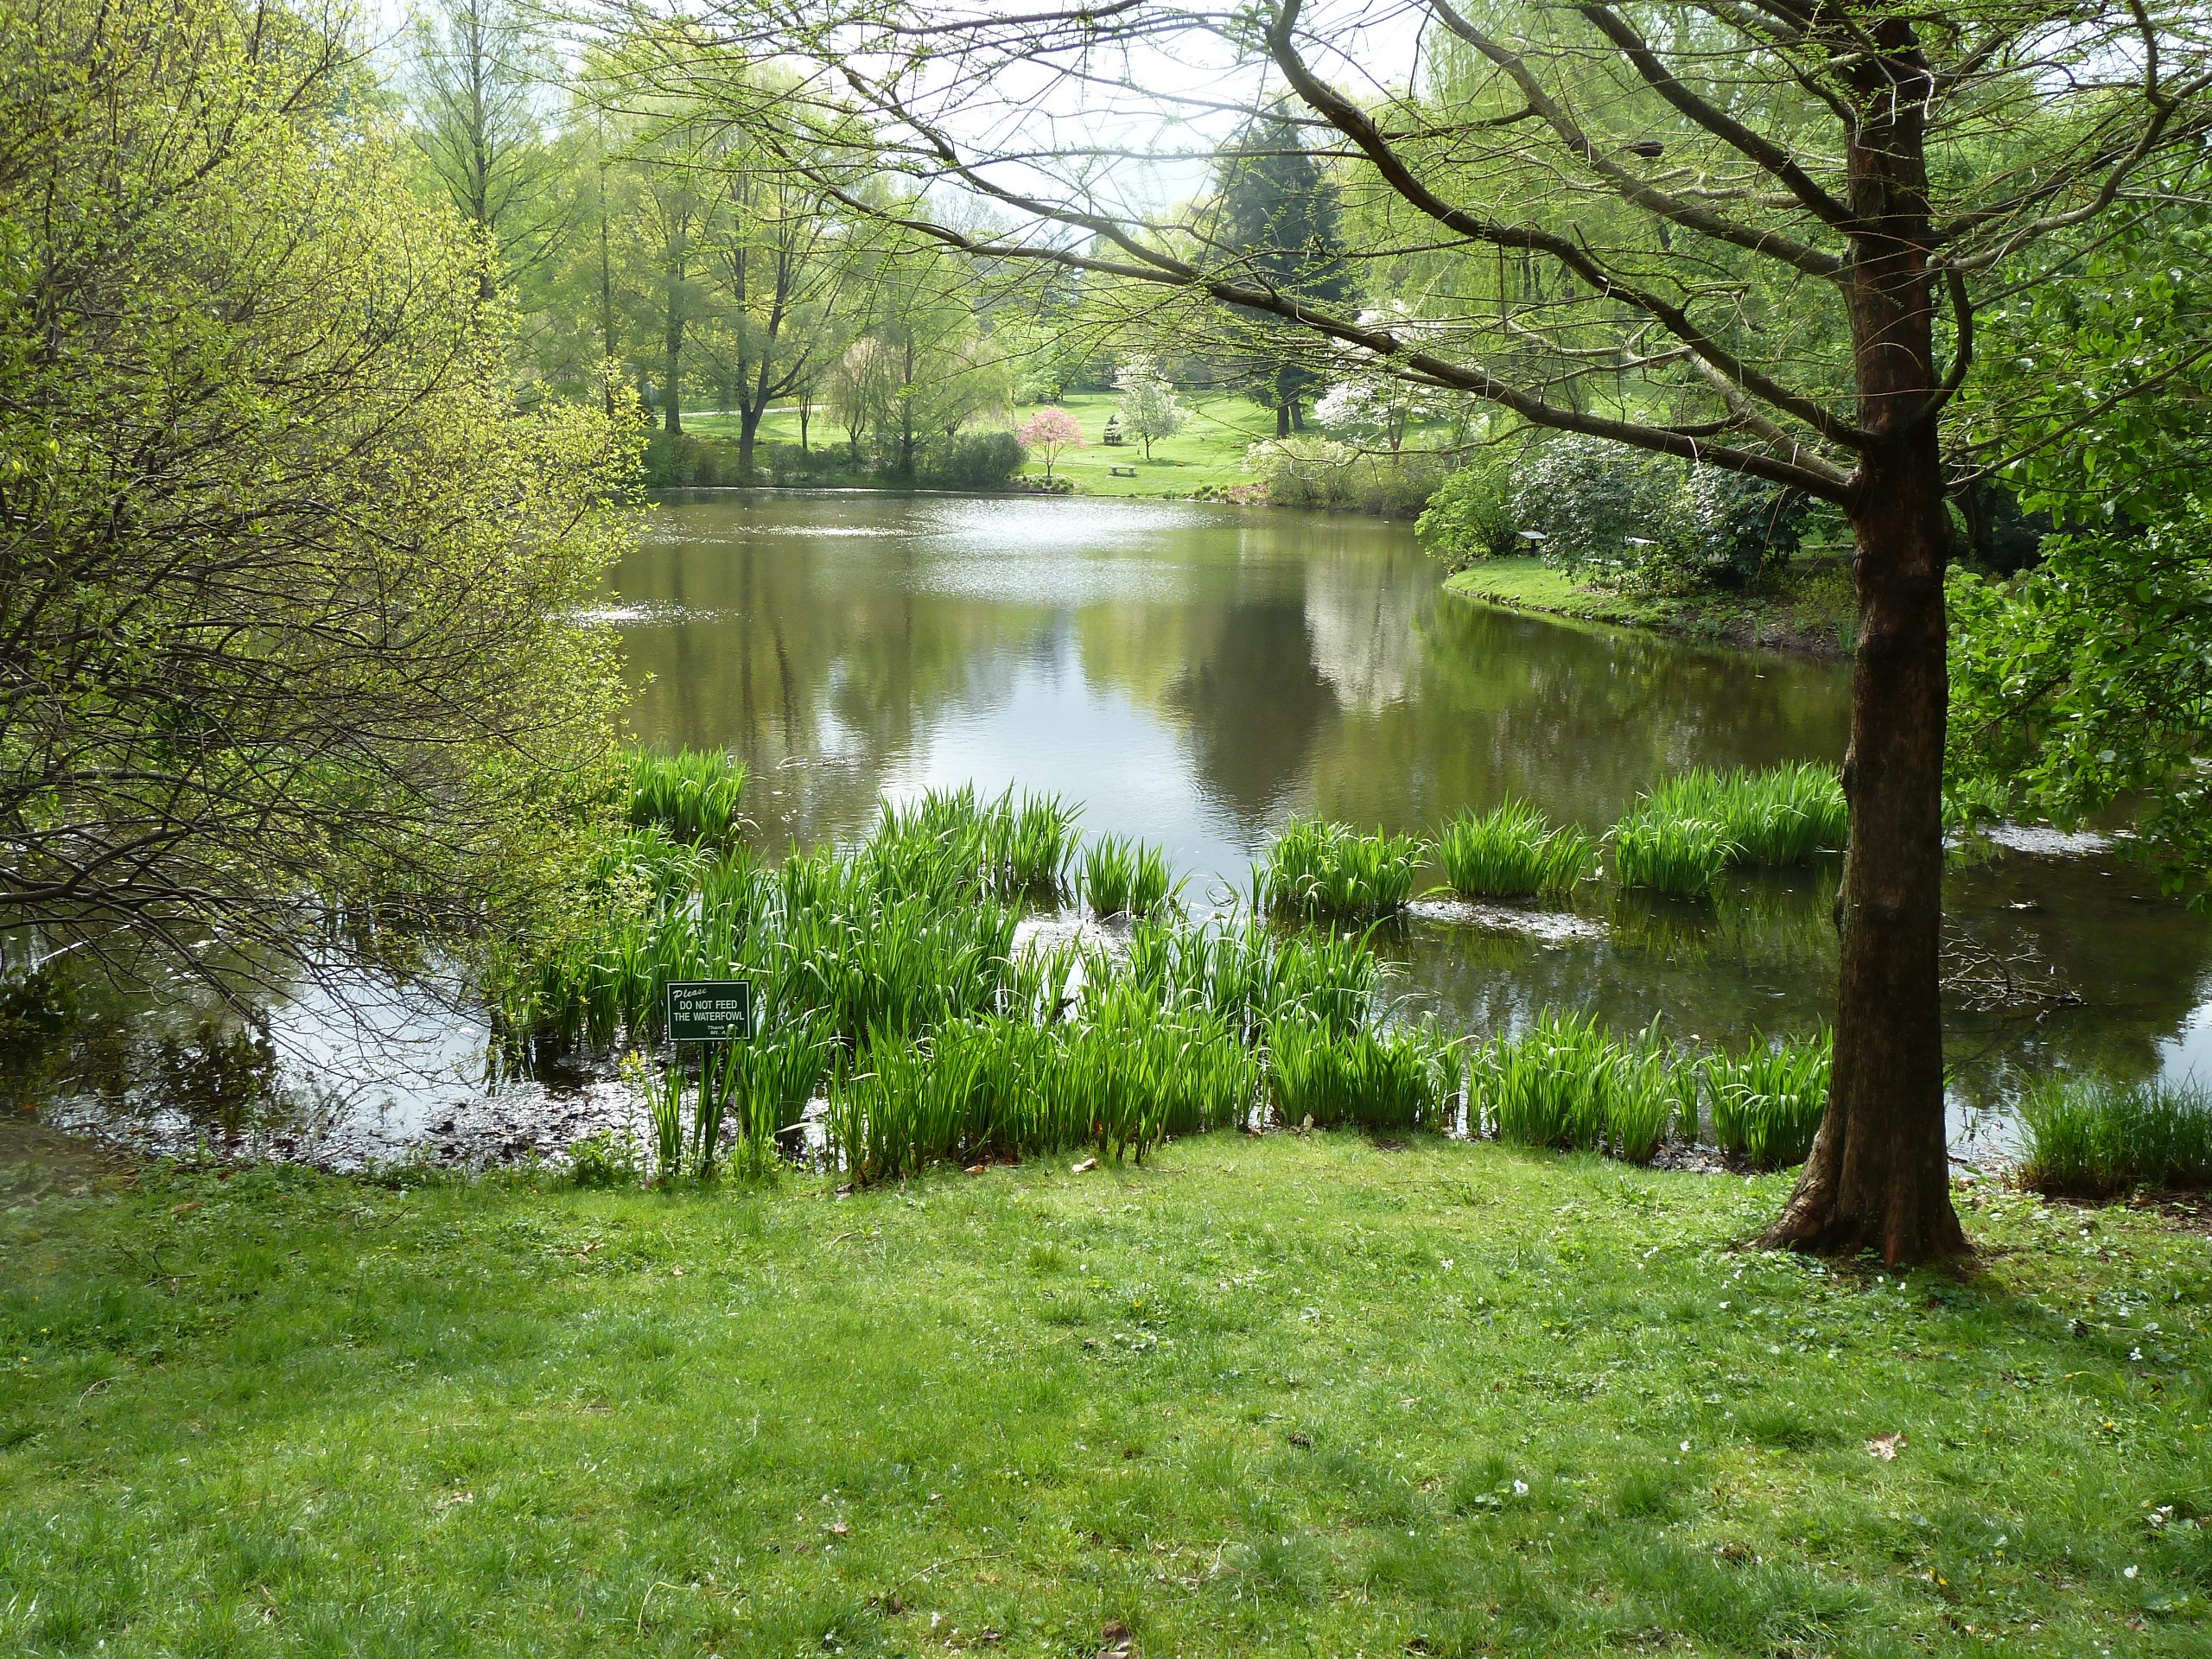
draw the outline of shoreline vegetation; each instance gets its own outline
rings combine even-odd
[[[484,985],[500,1049],[517,1069],[614,1061],[649,1104],[652,1148],[599,1147],[573,1158],[673,1181],[772,1169],[819,1137],[821,1160],[855,1185],[910,1176],[937,1162],[965,1166],[1079,1153],[1141,1161],[1172,1138],[1270,1126],[1440,1132],[1598,1151],[1642,1164],[1669,1147],[1705,1142],[1763,1168],[1802,1160],[1826,1095],[1827,1033],[1729,1052],[1651,1029],[1619,1041],[1591,1021],[1543,1020],[1482,1040],[1395,1014],[1367,928],[1402,911],[1437,861],[1463,898],[1516,893],[1599,879],[1599,842],[1522,810],[1446,825],[1442,849],[1421,836],[1365,835],[1333,822],[1293,820],[1267,853],[1244,912],[1211,917],[1185,913],[1179,879],[1156,848],[1109,836],[1082,838],[1074,810],[1052,795],[937,791],[905,808],[887,802],[865,842],[766,865],[737,840],[744,769],[724,755],[639,753],[630,763],[620,830],[606,832],[564,924],[531,950],[494,955]],[[1686,772],[1648,796],[1603,839],[1615,881],[1699,902],[1729,863],[1795,864],[1841,842],[1845,806],[1833,769],[1805,765],[1752,772]],[[661,1001],[671,982],[746,978],[766,1014],[759,1038],[690,1074],[665,1040]],[[1121,930],[1050,944],[1015,944],[1021,916],[1071,903]]]
[[[1630,594],[1585,581],[1534,556],[1488,558],[1453,572],[1444,583],[1448,592],[1501,607],[1586,621],[1642,628],[1716,645],[1770,649],[1825,659],[1847,659],[1853,654],[1856,626],[1847,561],[1796,560],[1745,592],[1707,590],[1681,596]]]

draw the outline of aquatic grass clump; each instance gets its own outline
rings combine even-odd
[[[1596,1149],[1604,1138],[1614,1047],[1592,1015],[1577,1016],[1548,1010],[1522,1036],[1497,1039],[1477,1054],[1471,1069],[1471,1098],[1484,1122],[1502,1141],[1526,1146],[1578,1149]]]
[[[703,1178],[712,1173],[727,1121],[732,1131],[734,1164],[741,1174],[760,1175],[772,1170],[797,1148],[794,1137],[804,1119],[805,1110],[832,1066],[836,1052],[828,1022],[817,1016],[779,1025],[751,1039],[711,1046],[702,1057],[700,1103],[692,1145],[698,1173]]]
[[[1464,813],[1443,825],[1435,841],[1435,855],[1452,889],[1465,897],[1510,899],[1566,893],[1597,871],[1598,843],[1576,826],[1552,826],[1544,814],[1528,803],[1510,799],[1487,814]]]
[[[983,1015],[949,1021],[918,1045],[879,1033],[852,1075],[833,1084],[827,1127],[832,1148],[845,1172],[860,1182],[903,1177],[940,1161],[973,1162],[1049,1154],[1089,1145],[1105,1157],[1142,1159],[1165,1139],[1242,1124],[1257,1096],[1258,1058],[1217,1019],[1200,1014],[1166,1014],[1123,985],[1109,992],[1081,1020],[1045,1026],[1019,1016]]]
[[[1636,1164],[1649,1163],[1672,1134],[1678,1119],[1695,1122],[1696,1079],[1694,1072],[1678,1064],[1655,1018],[1651,1026],[1617,1053],[1606,1102],[1606,1149],[1614,1156]]]
[[[1848,833],[1848,810],[1837,767],[1821,763],[1799,761],[1758,770],[1695,768],[1670,779],[1649,792],[1642,806],[1663,817],[1713,823],[1735,849],[1730,861],[1777,867],[1802,863],[1821,851],[1841,849]]]
[[[1365,918],[1386,916],[1403,908],[1412,894],[1415,878],[1428,849],[1418,837],[1401,835],[1361,835],[1339,823],[1294,817],[1273,843],[1256,876],[1255,892],[1263,908],[1304,916]]]
[[[680,841],[661,825],[651,824],[605,840],[593,849],[586,872],[586,893],[602,902],[662,905],[686,896],[697,887],[712,860],[695,844]]]
[[[637,828],[657,827],[678,841],[719,847],[734,841],[743,826],[740,808],[747,772],[744,764],[728,753],[687,750],[668,753],[640,749],[631,752],[627,769],[625,804],[628,823]]]
[[[1453,1126],[1459,1077],[1459,1049],[1426,1025],[1382,1030],[1366,1027],[1343,1033],[1318,1020],[1294,1014],[1275,1021],[1268,1036],[1269,1096],[1276,1117],[1287,1127],[1330,1128],[1355,1126],[1370,1130],[1446,1130]]]
[[[1770,1169],[1802,1163],[1809,1152],[1826,1107],[1833,1058],[1832,1035],[1825,1031],[1815,1037],[1771,1041],[1758,1034],[1742,1055],[1713,1054],[1701,1063],[1714,1140],[1723,1150],[1747,1159],[1760,1168]]]
[[[970,785],[954,791],[931,791],[906,808],[886,801],[859,860],[887,891],[933,896],[950,902],[970,893],[1014,899],[1023,898],[1058,899],[1065,893],[1079,811],[1052,794],[1015,793],[1011,785],[995,798],[982,800]]]
[[[1091,1044],[1094,1065],[1103,1058],[1100,1116],[1115,1122],[1115,1132],[1101,1143],[1109,1151],[1120,1144],[1142,1153],[1166,1138],[1243,1125],[1255,1103],[1260,1078],[1259,1058],[1219,1013],[1202,1007],[1160,1007],[1139,985],[1122,980],[1110,983],[1084,1007],[1074,1032],[1077,1044]]]
[[[1645,804],[1639,805],[1618,822],[1610,836],[1615,877],[1624,887],[1648,888],[1675,897],[1700,897],[1707,894],[1738,850],[1720,823],[1708,819],[1680,817]]]
[[[1694,1119],[1695,1076],[1678,1063],[1656,1020],[1628,1042],[1616,1042],[1599,1027],[1594,1016],[1547,1011],[1530,1030],[1516,1037],[1500,1038],[1476,1052],[1470,1072],[1471,1128],[1488,1128],[1503,1141],[1528,1146],[1608,1152],[1630,1162],[1649,1162],[1681,1118]]]
[[[1348,1032],[1364,1021],[1370,1009],[1382,969],[1365,934],[1286,933],[1249,916],[1201,924],[1172,920],[1141,924],[1132,932],[1124,974],[1166,1007],[1199,1007],[1221,1017],[1244,1042],[1257,1043],[1275,1020],[1294,1013],[1320,1020],[1337,1032]],[[1100,958],[1089,970],[1095,980],[1112,974],[1112,964]]]
[[[2158,1081],[2126,1084],[2101,1078],[2066,1077],[2048,1080],[2029,1091],[2019,1108],[2026,1138],[2018,1175],[2024,1185],[2049,1194],[2086,1197],[2102,1196],[2137,1188],[2183,1189],[2212,1186],[2212,1090],[2194,1081],[2177,1084]]]
[[[1017,798],[1010,789],[992,804],[985,816],[985,886],[1001,897],[1027,895],[1057,898],[1064,894],[1077,843],[1080,808],[1070,805],[1056,794],[1023,794]]]
[[[1078,881],[1082,899],[1093,913],[1102,917],[1148,915],[1165,908],[1179,892],[1183,883],[1172,878],[1164,854],[1154,846],[1131,839],[1109,836],[1095,838],[1086,849]]]
[[[835,912],[804,912],[788,919],[768,967],[788,1005],[817,1011],[849,1047],[855,1050],[885,1033],[908,1039],[950,1018],[995,1010],[1010,978],[1016,912],[989,899],[948,909],[910,895]]]

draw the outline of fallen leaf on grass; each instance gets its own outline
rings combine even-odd
[[[177,1204],[170,1208],[168,1213],[172,1217],[181,1216],[200,1210],[202,1206],[202,1200],[194,1199]]]
[[[1879,1460],[1894,1462],[1900,1449],[1908,1444],[1906,1433],[1899,1432],[1873,1437],[1865,1443],[1868,1452]]]

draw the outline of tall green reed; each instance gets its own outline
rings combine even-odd
[[[1465,897],[1519,898],[1567,893],[1598,870],[1598,843],[1576,826],[1553,827],[1542,813],[1529,803],[1510,799],[1486,814],[1464,813],[1444,824],[1437,836],[1434,852],[1450,887]]]
[[[1353,1125],[1371,1130],[1449,1130],[1456,1113],[1460,1068],[1458,1047],[1425,1025],[1380,1030],[1367,1026],[1344,1033],[1311,1017],[1294,1013],[1277,1020],[1268,1031],[1268,1052],[1270,1102],[1279,1120],[1287,1126],[1330,1128]]]
[[[1161,910],[1180,892],[1181,881],[1172,879],[1164,855],[1156,848],[1138,841],[1109,836],[1095,838],[1085,850],[1078,884],[1084,901],[1093,913],[1103,917],[1121,915],[1146,916]]]
[[[851,1077],[833,1084],[828,1123],[832,1147],[846,1172],[862,1181],[903,1177],[940,1160],[964,1162],[1042,1155],[1089,1145],[1108,1158],[1143,1157],[1169,1136],[1206,1132],[1243,1122],[1257,1094],[1258,1059],[1219,1020],[1201,1012],[1164,1010],[1132,986],[1112,986],[1077,1019],[1045,1026],[1022,1017],[976,1016],[947,1022],[919,1044],[875,1033]]]
[[[1848,831],[1848,810],[1837,768],[1822,763],[1797,761],[1758,770],[1694,768],[1667,780],[1645,797],[1644,807],[1659,817],[1713,823],[1735,850],[1731,861],[1784,867],[1802,862],[1823,850],[1840,850]]]
[[[1525,1034],[1498,1039],[1476,1052],[1471,1069],[1471,1122],[1478,1121],[1504,1141],[1524,1145],[1609,1152],[1629,1161],[1648,1162],[1684,1116],[1694,1124],[1695,1078],[1675,1061],[1656,1021],[1628,1042],[1616,1042],[1599,1027],[1594,1016],[1547,1011]]]
[[[1710,819],[1680,817],[1645,804],[1632,810],[1618,822],[1610,835],[1615,877],[1625,887],[1648,888],[1675,897],[1699,897],[1708,893],[1738,850],[1721,824]]]
[[[2030,1090],[2020,1106],[2024,1140],[2019,1173],[2023,1183],[2056,1196],[2101,1196],[2136,1188],[2187,1189],[2212,1186],[2212,1091],[2196,1081],[2124,1084],[2099,1077],[2059,1077]]]
[[[678,841],[721,846],[734,841],[743,828],[740,808],[747,773],[744,765],[728,753],[682,750],[672,753],[640,749],[631,753],[626,772],[625,804],[629,823],[639,829],[658,828]]]
[[[1745,1157],[1763,1169],[1800,1164],[1808,1154],[1826,1107],[1832,1063],[1832,1036],[1825,1032],[1811,1038],[1770,1040],[1758,1034],[1741,1054],[1716,1053],[1704,1059],[1702,1072],[1714,1138],[1723,1150]]]
[[[1339,823],[1294,817],[1273,842],[1257,875],[1255,891],[1265,908],[1313,918],[1370,918],[1392,914],[1407,905],[1427,849],[1418,837],[1399,835],[1361,835]]]
[[[753,1039],[715,1046],[702,1059],[699,1104],[692,1145],[697,1169],[702,1178],[712,1173],[726,1121],[733,1132],[733,1160],[741,1174],[766,1174],[798,1147],[792,1137],[804,1123],[805,1109],[833,1063],[832,1033],[826,1021],[816,1017],[781,1025]]]

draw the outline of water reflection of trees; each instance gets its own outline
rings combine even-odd
[[[804,760],[810,772],[779,817],[803,837],[858,826],[887,772],[947,712],[989,705],[1025,668],[1052,667],[1063,627],[1071,627],[1087,687],[1120,692],[1181,735],[1195,787],[1254,839],[1295,806],[1392,828],[1421,827],[1457,807],[1525,794],[1557,816],[1602,825],[1652,780],[1688,763],[1751,764],[1838,749],[1844,727],[1843,678],[1833,665],[1700,652],[1627,633],[1568,629],[1445,595],[1405,527],[1353,519],[1154,509],[1122,526],[1120,514],[1049,507],[961,515],[898,500],[787,499],[670,508],[663,533],[620,574],[625,600],[677,620],[635,623],[627,631],[641,730],[676,741],[729,744],[763,770]],[[1073,539],[1040,550],[1032,544],[1058,513]]]
[[[1847,722],[1846,682],[1834,665],[1693,651],[1643,636],[1569,627],[1488,607],[1425,588],[1413,620],[1422,650],[1403,696],[1350,715],[1316,761],[1315,791],[1325,808],[1396,800],[1408,823],[1426,823],[1463,804],[1491,805],[1510,794],[1530,798],[1555,817],[1603,827],[1657,779],[1691,765],[1758,765],[1811,755],[1840,755]]]
[[[957,595],[932,595],[915,578],[930,556],[914,537],[897,533],[906,503],[839,504],[838,515],[851,536],[776,537],[763,532],[812,525],[820,504],[783,500],[750,510],[725,503],[669,509],[669,530],[626,562],[618,575],[623,601],[647,618],[624,626],[624,646],[638,694],[632,718],[640,734],[666,743],[733,748],[756,773],[747,808],[774,839],[810,842],[849,834],[867,822],[887,772],[947,705],[1001,696],[1019,661],[1044,649],[1056,622],[1046,607],[979,606]]]
[[[1318,736],[1338,713],[1337,696],[1316,669],[1305,610],[1293,601],[1272,600],[1224,613],[1208,649],[1189,659],[1170,693],[1167,705],[1183,724],[1189,752],[1205,791],[1251,835],[1295,805]]]
[[[1739,1043],[1755,1032],[1808,1031],[1829,1016],[1836,950],[1826,913],[1833,899],[1834,871],[1830,868],[1800,873],[1731,878],[1710,901],[1694,903],[1598,890],[1584,903],[1589,917],[1605,925],[1602,938],[1553,942],[1461,926],[1418,928],[1408,932],[1402,950],[1405,989],[1435,1008],[1448,1025],[1483,1034],[1522,1030],[1548,1007],[1588,1012],[1617,1031],[1640,1028],[1658,1016],[1679,1036]]]
[[[1834,991],[1834,860],[1808,872],[1731,876],[1707,905],[1618,893],[1586,906],[1607,926],[1604,938],[1552,943],[1460,927],[1412,928],[1395,951],[1402,965],[1401,988],[1456,1028],[1482,1033],[1521,1029],[1548,1007],[1592,1012],[1618,1031],[1640,1027],[1657,1014],[1678,1034],[1738,1043],[1756,1031],[1808,1031],[1830,1017]],[[2166,1045],[2204,998],[2212,968],[2212,927],[2159,898],[2149,877],[2111,859],[2059,860],[2012,857],[1952,875],[1945,899],[1950,925],[1986,949],[2048,968],[2083,997],[2077,1007],[2025,998],[2012,1007],[1969,1007],[1954,997],[1945,1016],[1955,1091],[1967,1104],[1984,1109],[2016,1097],[2024,1081],[2070,1067],[2132,1079],[2156,1074]]]

